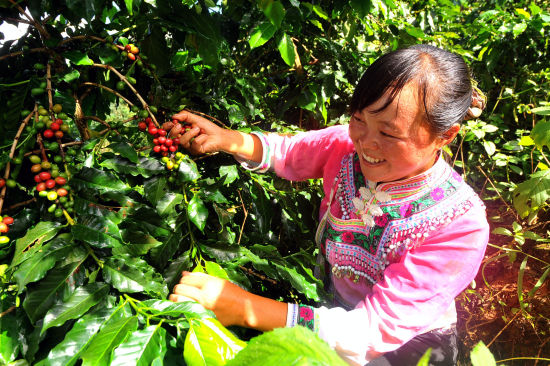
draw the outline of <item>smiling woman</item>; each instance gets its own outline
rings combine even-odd
[[[297,304],[285,304],[249,293],[226,281],[202,274],[185,273],[169,298],[177,302],[189,296],[215,312],[222,323],[252,327],[262,330],[299,325],[313,329],[351,365],[414,365],[428,348],[432,349],[430,365],[452,365],[456,363],[456,313],[454,299],[474,278],[484,254],[489,233],[483,202],[441,156],[440,149],[454,139],[472,104],[477,107],[468,70],[461,57],[435,47],[418,45],[384,55],[370,66],[358,84],[350,106],[351,118],[349,126],[336,126],[289,136],[259,133],[248,134],[222,129],[200,117],[184,111],[173,117],[193,126],[179,141],[193,153],[224,151],[234,155],[246,168],[260,172],[272,170],[279,176],[291,180],[323,178],[325,197],[321,206],[320,221],[316,237],[320,250],[317,274],[335,297],[319,308]]]

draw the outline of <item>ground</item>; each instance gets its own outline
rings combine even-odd
[[[497,361],[520,357],[543,358],[550,359],[550,305],[548,280],[542,285],[532,298],[524,300],[528,305],[523,313],[519,310],[518,289],[518,276],[520,272],[520,265],[524,258],[524,254],[518,254],[515,260],[511,261],[503,247],[514,248],[513,238],[500,235],[491,234],[490,243],[498,247],[489,246],[484,260],[475,281],[475,289],[470,287],[457,298],[459,342],[460,365],[469,365],[469,355],[471,348],[481,340],[489,347]],[[537,282],[547,266],[550,261],[550,249],[535,249],[536,243],[528,240],[520,249],[531,256],[524,271],[523,288],[524,299]],[[500,216],[507,224],[515,220],[501,202],[487,203],[489,217]],[[550,365],[550,361],[531,359],[510,360],[499,364],[512,365]],[[550,228],[550,221],[546,218],[541,218],[530,230],[543,234]],[[497,226],[507,226],[502,222]]]

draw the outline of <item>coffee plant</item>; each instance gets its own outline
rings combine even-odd
[[[515,214],[518,228],[499,227],[494,233],[514,237],[518,246],[504,248],[507,254],[544,261],[534,293],[545,283],[550,266],[544,257],[526,251],[524,241],[546,245],[548,233],[528,230],[548,218],[550,190],[548,151],[550,147],[548,37],[550,18],[548,1],[434,1],[430,0],[308,1],[117,0],[37,1],[0,0],[1,24],[27,25],[28,29],[20,39],[3,41],[0,50],[0,244],[0,364],[83,365],[131,364],[246,365],[270,364],[270,349],[285,355],[286,364],[299,355],[314,363],[335,365],[342,362],[306,329],[283,329],[251,339],[258,333],[236,328],[227,330],[216,321],[213,314],[194,302],[172,303],[165,299],[183,271],[201,271],[230,280],[255,293],[284,301],[319,302],[326,295],[313,273],[316,251],[313,240],[322,190],[318,181],[288,182],[269,174],[261,175],[242,169],[232,157],[222,154],[191,156],[178,145],[186,127],[170,117],[182,109],[193,111],[221,126],[246,131],[261,129],[286,133],[347,122],[346,109],[354,87],[365,68],[385,51],[420,42],[435,44],[461,54],[470,65],[481,89],[488,95],[488,109],[481,119],[467,122],[450,153],[456,166],[487,201],[503,200]]]

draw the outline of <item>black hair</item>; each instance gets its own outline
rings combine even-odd
[[[393,101],[406,84],[412,81],[417,82],[420,99],[424,106],[427,124],[432,132],[437,136],[441,136],[451,128],[454,124],[459,123],[464,119],[472,102],[472,84],[470,72],[462,57],[442,49],[428,45],[415,45],[385,54],[370,65],[361,78],[353,94],[350,106],[350,113],[360,111],[376,102],[387,92],[389,97],[385,104],[373,113],[381,112]]]

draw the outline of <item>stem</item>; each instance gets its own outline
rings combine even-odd
[[[520,250],[510,248],[506,248],[500,247],[496,245],[489,243],[488,242],[488,246],[503,250],[503,251],[520,253],[528,257],[543,263],[547,266],[550,266],[550,263],[547,262],[541,259],[524,252]]]
[[[18,207],[24,206],[37,201],[36,197],[31,199],[23,202],[21,202],[14,204],[7,208],[1,211],[1,212],[5,212],[9,211]]]
[[[19,56],[25,53],[26,52],[34,53],[39,52],[48,53],[48,50],[45,48],[32,48],[34,49],[30,49],[27,51],[19,51],[7,54],[0,57],[0,61],[1,61],[8,58],[13,57]]]
[[[122,99],[128,104],[131,106],[135,105],[134,104],[118,92],[106,86],[99,84],[91,82],[85,82],[81,85],[88,85],[93,86],[104,89]]]
[[[218,119],[202,112],[196,111],[191,109],[185,108],[184,110],[207,118],[214,122],[215,122],[222,127],[226,128],[230,128],[228,126]]]
[[[130,89],[136,96],[140,101],[142,104],[143,108],[147,110],[157,128],[160,128],[160,126],[156,119],[154,115],[151,111],[148,105],[145,101],[133,86],[128,80],[126,77],[113,67],[109,65],[101,64],[94,63],[92,66],[109,70],[116,74],[121,80],[127,84]]]
[[[550,361],[550,358],[546,358],[530,357],[513,357],[515,358],[510,358],[497,361],[496,362],[496,363],[500,363],[508,361],[517,360],[535,360]]]
[[[242,207],[244,212],[244,218],[241,226],[238,240],[237,244],[240,245],[240,243],[242,236],[243,231],[246,220],[247,220],[248,212],[245,207],[241,194],[239,190],[237,190],[237,192],[240,198]]]
[[[84,244],[88,250],[88,252],[93,258],[101,269],[103,269],[104,264],[102,260],[101,260],[96,256],[94,251],[93,250],[89,245],[90,244],[85,243]]]
[[[13,4],[22,15],[27,18],[30,23],[35,27],[36,27],[39,32],[42,36],[43,38],[48,39],[50,38],[50,35],[40,23],[34,19],[28,14],[27,14],[19,4],[13,0],[8,0],[9,2]]]
[[[10,150],[9,157],[9,161],[7,162],[4,174],[4,179],[6,180],[9,178],[11,166],[11,160],[13,159],[17,145],[17,143],[21,135],[27,124],[33,115],[33,114],[37,113],[37,107],[35,103],[34,110],[23,120],[15,136]],[[5,195],[7,188],[6,184],[2,189],[0,193],[0,210],[1,212],[4,201]]]
[[[480,172],[486,177],[493,188],[496,192],[499,197],[509,210],[514,213],[514,215],[516,219],[516,221],[521,221],[515,210],[511,207],[509,205],[504,199],[497,188],[495,186],[492,181],[480,166],[478,165],[477,167]]]
[[[76,36],[65,39],[59,42],[58,46],[61,46],[65,44],[66,43],[78,40],[85,40],[90,39],[105,43],[106,43],[106,40],[102,38],[96,36],[86,35],[79,35],[81,36]]]
[[[49,62],[48,61],[46,69],[47,89],[50,116],[52,119],[52,121],[55,121],[55,118],[53,110],[53,100],[51,84],[51,66]]]
[[[502,333],[515,319],[517,316],[523,312],[518,310],[514,316],[497,334],[487,345],[487,348],[489,348],[492,344]]]

